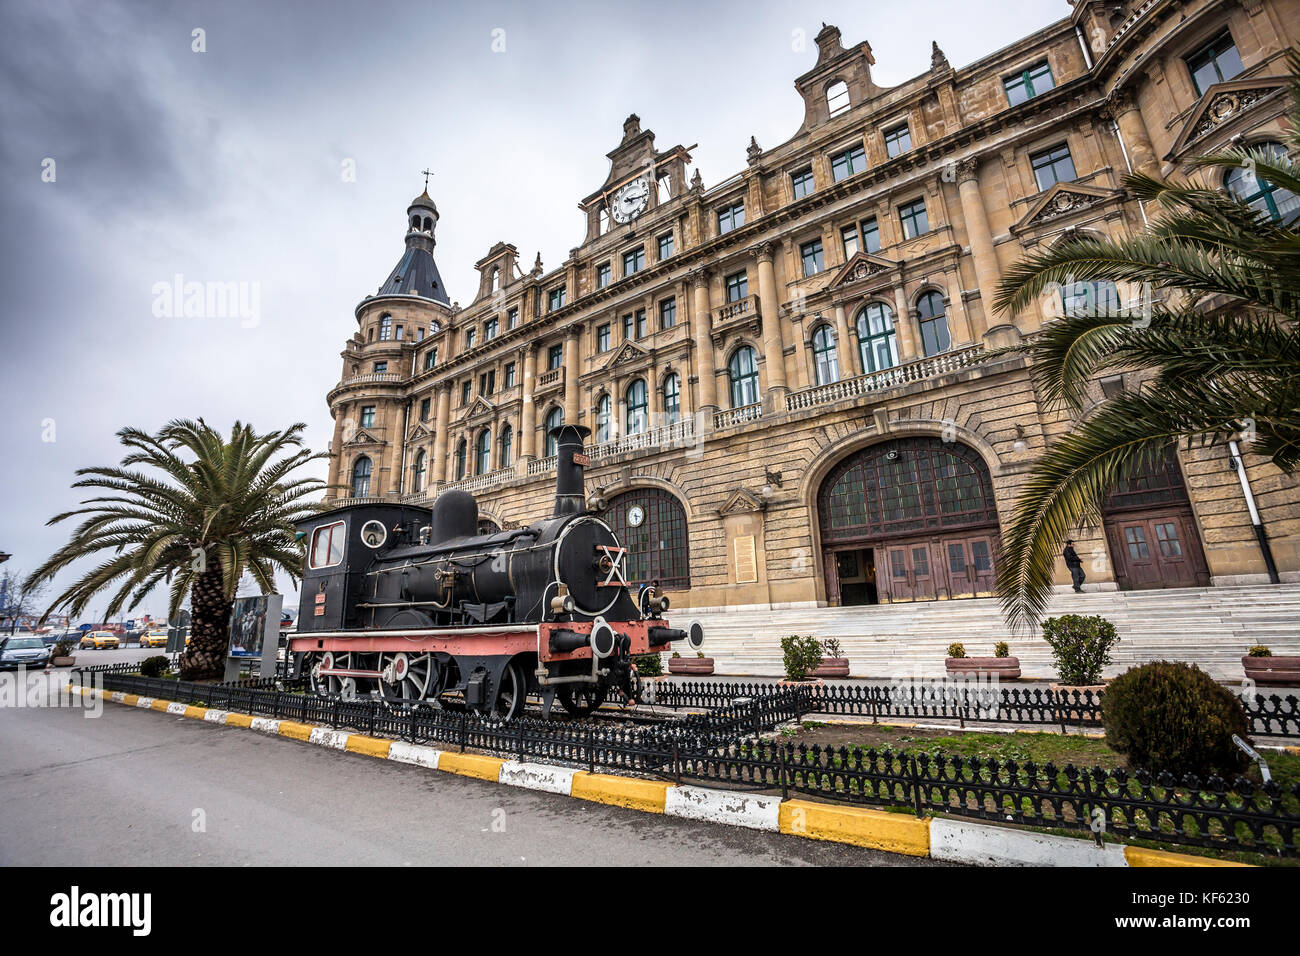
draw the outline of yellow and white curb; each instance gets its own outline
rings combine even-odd
[[[1021,829],[823,803],[642,779],[453,751],[283,720],[259,717],[121,693],[70,685],[71,692],[96,695],[126,705],[297,740],[318,746],[532,790],[665,815],[853,845],[888,852],[982,866],[1199,867],[1248,865],[1177,853],[1109,843],[1099,848],[1091,841]]]

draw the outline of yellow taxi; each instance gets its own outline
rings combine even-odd
[[[119,638],[110,631],[99,630],[89,632],[82,638],[79,644],[80,649],[117,649],[120,645]]]
[[[167,647],[167,630],[149,630],[142,635],[139,643],[142,648]]]

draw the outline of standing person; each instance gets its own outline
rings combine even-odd
[[[1073,539],[1066,539],[1063,556],[1067,566],[1070,571],[1073,583],[1073,590],[1082,594],[1082,586],[1086,576],[1083,570],[1081,560],[1073,546]]]

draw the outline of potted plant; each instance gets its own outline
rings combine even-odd
[[[1042,621],[1043,636],[1051,648],[1059,681],[1050,685],[1062,705],[1059,719],[1077,721],[1086,716],[1083,712],[1063,705],[1071,702],[1087,703],[1087,694],[1092,693],[1094,702],[1099,702],[1104,685],[1101,670],[1112,662],[1110,651],[1120,639],[1112,623],[1100,616],[1064,615]]]
[[[57,642],[54,646],[51,659],[51,666],[59,667],[75,665],[76,659],[72,654],[73,646],[73,642],[65,639]]]
[[[710,657],[705,657],[703,652],[697,652],[696,658],[682,658],[679,653],[674,652],[669,661],[669,674],[675,674],[705,676],[714,674],[714,659]]]
[[[1000,678],[1017,679],[1022,675],[1018,658],[1010,656],[1007,642],[1001,641],[994,644],[994,657],[967,657],[963,643],[955,642],[949,646],[948,655],[945,661],[945,671],[950,674],[975,675],[996,675]]]
[[[812,676],[819,678],[834,677],[849,677],[849,662],[847,657],[842,656],[842,650],[839,641],[834,638],[827,638],[821,642],[824,655],[819,666],[812,671]]]
[[[1300,686],[1300,656],[1275,656],[1266,645],[1256,645],[1249,648],[1247,655],[1241,658],[1245,677],[1260,685],[1289,686],[1293,687]]]
[[[823,661],[822,644],[812,636],[791,635],[781,639],[785,679],[779,682],[783,685],[796,684],[818,684],[823,683],[814,676]]]

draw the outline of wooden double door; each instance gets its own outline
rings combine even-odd
[[[1174,508],[1152,512],[1115,513],[1106,517],[1106,533],[1115,571],[1117,585],[1124,590],[1209,586],[1210,577],[1198,533],[1190,510]]]
[[[856,549],[837,548],[825,555],[828,595],[834,603],[842,605],[869,603],[892,603],[982,597],[993,595],[997,531],[987,530],[944,535],[940,537],[886,542]],[[871,601],[861,600],[867,594],[848,580],[840,580],[846,565],[869,564],[873,568]],[[855,555],[851,561],[846,561],[846,554]]]

